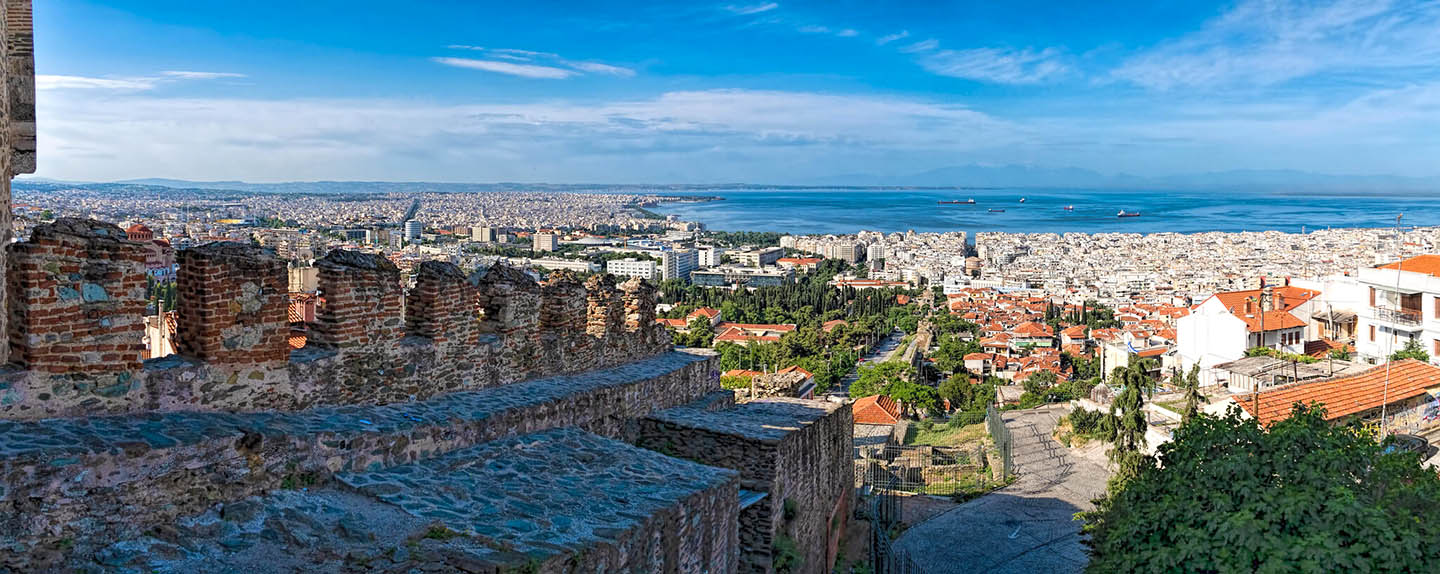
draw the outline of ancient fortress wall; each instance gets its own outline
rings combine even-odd
[[[468,277],[449,263],[427,262],[419,267],[416,288],[405,298],[399,269],[380,255],[335,250],[317,263],[324,301],[304,348],[291,351],[285,263],[266,250],[238,243],[216,243],[179,251],[177,356],[141,361],[145,298],[144,249],[111,223],[64,218],[36,227],[30,240],[10,246],[8,342],[14,366],[0,375],[0,418],[19,419],[184,411],[293,411],[316,406],[376,404],[420,400],[448,392],[489,388],[541,377],[599,369],[652,357],[669,349],[669,332],[654,322],[655,288],[636,279],[617,286],[608,276],[583,284],[561,274],[540,285],[516,269],[498,265]]]

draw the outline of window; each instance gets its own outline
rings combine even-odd
[[[1372,343],[1376,341],[1376,329],[1375,325],[1369,325],[1369,339]]]
[[[1373,287],[1369,287],[1369,303],[1373,308],[1376,304],[1376,289]]]
[[[1434,339],[1433,342],[1433,348],[1432,357],[1440,357],[1440,339]]]

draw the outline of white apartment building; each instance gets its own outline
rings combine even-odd
[[[414,241],[420,238],[425,224],[417,220],[409,220],[404,222],[404,237],[406,241]]]
[[[689,284],[691,273],[698,267],[699,257],[695,250],[689,249],[675,249],[661,252],[661,272],[662,280],[676,279]]]
[[[777,260],[783,257],[784,252],[783,248],[777,247],[771,247],[751,250],[734,252],[732,255],[737,264],[750,267],[763,267],[775,265]]]
[[[523,267],[540,267],[554,271],[565,270],[586,273],[599,271],[599,265],[586,260],[579,260],[552,258],[540,258],[536,259],[516,257],[506,259],[511,265]]]
[[[714,267],[722,264],[722,260],[726,252],[725,248],[711,246],[707,246],[698,249],[698,265],[701,267]]]
[[[558,246],[558,237],[552,233],[542,233],[538,232],[533,235],[533,251],[551,252],[556,250]]]
[[[496,233],[494,228],[485,226],[471,226],[471,237],[472,241],[492,243],[496,241]]]
[[[617,277],[637,277],[649,281],[658,281],[660,274],[656,262],[652,260],[638,260],[634,258],[628,258],[619,260],[612,260],[607,263],[606,272]]]
[[[1356,349],[1360,359],[1376,364],[1385,362],[1389,355],[1402,348],[1410,341],[1418,341],[1430,355],[1432,363],[1440,364],[1440,255],[1423,255],[1379,267],[1361,270],[1357,281],[1366,294],[1367,300],[1357,310]]]
[[[1263,346],[1289,353],[1304,353],[1310,319],[1317,309],[1320,292],[1292,286],[1283,286],[1252,290],[1216,293],[1194,308],[1190,314],[1176,321],[1178,365],[1184,373],[1197,364],[1201,366],[1201,385],[1229,384],[1227,372],[1214,366],[1243,358],[1248,349]]]

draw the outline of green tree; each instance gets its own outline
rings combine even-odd
[[[1181,378],[1185,404],[1184,411],[1182,415],[1182,424],[1188,422],[1198,414],[1200,405],[1208,402],[1207,398],[1200,391],[1200,367],[1197,361],[1186,377]]]
[[[1175,432],[1174,440],[1159,447],[1159,464],[1144,467],[1136,476],[1099,499],[1095,511],[1080,513],[1091,552],[1089,572],[1427,572],[1440,562],[1440,480],[1434,471],[1423,468],[1418,455],[1391,449],[1365,428],[1327,423],[1322,408],[1296,405],[1290,417],[1264,429],[1254,419],[1242,419],[1237,408],[1220,418],[1201,414]]]
[[[1042,370],[1030,374],[1021,384],[1025,392],[1031,393],[1039,395],[1044,393],[1056,384],[1058,379],[1055,373],[1047,370]]]
[[[1107,440],[1113,444],[1108,456],[1119,467],[1112,481],[1122,483],[1136,475],[1154,461],[1140,451],[1145,446],[1145,434],[1149,427],[1143,408],[1146,397],[1145,390],[1151,388],[1153,383],[1147,371],[1151,365],[1150,360],[1138,360],[1127,366],[1116,369],[1112,385],[1124,387],[1111,405],[1106,424]]]
[[[890,385],[898,381],[908,380],[909,372],[908,366],[898,361],[867,364],[859,368],[857,380],[850,385],[850,395],[855,398],[883,394]]]
[[[1402,349],[1393,353],[1390,357],[1390,361],[1399,361],[1405,359],[1414,359],[1423,362],[1428,362],[1430,358],[1419,341],[1411,339],[1405,345]]]

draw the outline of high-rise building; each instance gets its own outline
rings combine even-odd
[[[496,238],[495,228],[483,226],[472,226],[470,229],[472,241],[491,243],[491,242],[495,242]]]
[[[405,221],[404,226],[404,236],[407,241],[414,241],[419,239],[423,230],[423,223],[417,220],[412,220]]]
[[[876,243],[875,244],[869,245],[866,251],[866,259],[870,261],[876,261],[886,259],[884,244]]]
[[[689,284],[691,272],[697,269],[699,258],[695,250],[689,249],[678,249],[661,252],[662,263],[662,280],[676,279]]]
[[[555,251],[558,246],[558,237],[553,233],[540,233],[538,232],[533,235],[533,251]]]
[[[709,246],[698,249],[698,265],[701,267],[713,267],[721,264],[725,253],[725,249],[720,247]]]

